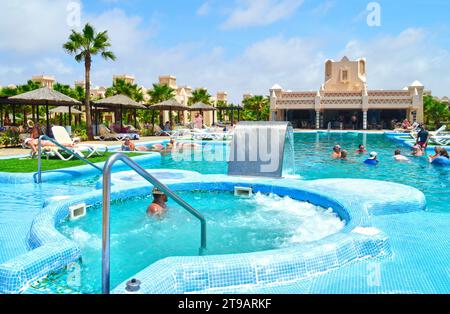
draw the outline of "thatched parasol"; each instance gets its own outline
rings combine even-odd
[[[119,107],[124,108],[141,109],[145,109],[148,108],[143,105],[138,103],[129,97],[125,95],[120,94],[118,95],[112,96],[107,98],[101,99],[93,102],[95,106],[100,107],[115,108]]]
[[[80,105],[81,102],[70,97],[66,95],[54,90],[47,87],[42,88],[38,89],[28,92],[14,96],[8,98],[8,99],[21,104],[28,105],[42,104],[43,105],[69,105],[67,106],[76,105]]]
[[[176,99],[172,98],[171,99],[164,101],[154,105],[149,106],[148,108],[154,110],[173,110],[178,111],[189,110],[190,107],[189,107],[178,102]]]
[[[169,111],[169,115],[170,123],[172,123],[172,111],[180,111],[189,110],[189,107],[178,102],[175,98],[171,98],[171,99],[152,105],[148,107],[149,109],[153,110],[152,121],[153,127],[154,129],[154,110]],[[162,121],[159,122],[162,124]]]
[[[125,95],[120,94],[117,95],[98,100],[93,102],[95,107],[108,108],[120,108],[120,121],[121,127],[123,126],[122,113],[122,108],[130,109],[134,109],[134,115],[135,127],[137,127],[137,118],[136,109],[147,109],[147,107],[135,101],[129,97]],[[98,113],[95,116],[96,121],[96,125],[98,125]]]
[[[48,106],[51,105],[59,106],[63,105],[68,106],[77,105],[81,105],[81,102],[59,92],[47,87],[42,88],[38,89],[28,92],[7,98],[14,103],[19,103],[23,105],[45,105],[46,107],[47,131],[48,135],[50,130],[49,119],[49,113]]]
[[[213,111],[217,110],[216,108],[210,105],[200,102],[198,102],[189,107],[190,109],[188,110],[193,111]]]
[[[78,114],[83,114],[83,112],[79,110],[75,109],[70,109],[70,111],[68,107],[59,107],[52,109],[48,112],[53,113],[61,113]]]

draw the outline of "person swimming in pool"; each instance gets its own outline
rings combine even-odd
[[[348,161],[348,154],[347,150],[343,150],[341,151],[341,155],[340,159],[343,160]]]
[[[358,150],[356,150],[356,154],[363,154],[367,152],[367,150],[366,150],[364,145],[362,144],[360,144],[358,148]]]
[[[405,156],[402,155],[400,149],[396,149],[398,150],[395,150],[393,158],[397,161],[409,161],[409,159]]]
[[[422,147],[423,146],[418,145],[414,145],[412,148],[412,151],[411,155],[417,157],[423,156],[424,154]]]
[[[122,145],[121,150],[124,151],[135,151],[136,149],[135,145],[134,144],[131,140],[130,137],[126,137]]]
[[[339,145],[335,145],[333,148],[332,158],[337,159],[341,158],[341,146]]]
[[[163,214],[167,211],[167,207],[166,202],[167,204],[168,199],[167,195],[163,192],[156,188],[155,187],[152,191],[153,197],[153,202],[148,206],[147,211],[147,215],[151,216],[155,215],[159,218],[161,218]]]
[[[435,159],[439,157],[440,157],[440,152],[442,148],[441,146],[435,146],[434,150],[435,154],[433,155],[429,155],[429,162],[431,162]]]
[[[372,165],[377,165],[379,162],[377,158],[377,155],[379,155],[375,152],[371,152],[369,158],[364,161],[365,164]]]

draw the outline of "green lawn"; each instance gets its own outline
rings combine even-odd
[[[37,172],[37,168],[38,162],[37,158],[33,159],[28,158],[20,158],[8,159],[0,160],[0,172],[21,173],[28,173]],[[87,164],[78,159],[74,158],[68,161],[63,161],[56,157],[53,157],[48,160],[44,157],[42,160],[42,171],[68,168]],[[107,153],[103,156],[98,156],[89,158],[89,162],[90,161],[94,163],[106,161],[108,157],[109,157],[115,153]],[[127,156],[131,157],[143,155],[140,153],[127,153]]]

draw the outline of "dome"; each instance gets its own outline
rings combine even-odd
[[[276,84],[272,86],[271,89],[272,90],[283,90],[283,88],[278,84]]]

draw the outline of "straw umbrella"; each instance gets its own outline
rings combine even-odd
[[[137,127],[137,109],[147,109],[147,107],[135,101],[129,97],[125,95],[120,94],[95,101],[94,102],[94,106],[96,110],[98,106],[99,107],[104,108],[119,108],[120,112],[120,122],[121,128],[123,127],[122,112],[123,108],[130,109],[134,109],[134,115],[135,127]],[[98,114],[95,114],[96,127],[98,125]]]
[[[177,99],[172,98],[171,99],[149,106],[148,108],[154,111],[154,110],[158,110],[169,111],[170,123],[172,123],[172,112],[173,110],[177,111],[181,111],[188,110],[191,108],[187,106],[180,103],[176,100]],[[154,115],[153,113],[152,123],[154,129]]]
[[[74,108],[75,109],[71,109],[70,107],[59,107],[49,110],[50,113],[55,114],[60,114],[61,118],[61,123],[62,125],[62,120],[63,114],[69,114],[69,124],[71,124],[71,115],[74,114],[83,114],[83,112]]]
[[[68,96],[63,94],[48,87],[45,87],[28,92],[7,98],[13,103],[19,103],[23,105],[30,105],[34,106],[45,105],[46,109],[46,121],[47,135],[50,131],[49,114],[49,105],[54,106],[69,106],[69,111],[71,110],[71,106],[76,105],[81,105],[81,102]]]
[[[188,110],[193,111],[199,111],[202,116],[203,116],[203,111],[214,111],[218,109],[210,105],[206,104],[202,102],[198,102],[189,107],[190,109]],[[213,126],[215,123],[215,118],[214,114],[212,115],[213,119]]]

